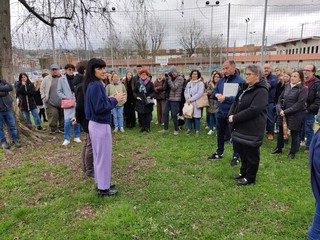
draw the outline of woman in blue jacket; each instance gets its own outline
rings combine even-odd
[[[98,190],[98,196],[107,196],[116,194],[118,192],[112,189],[111,180],[112,154],[112,136],[110,124],[111,124],[111,110],[116,107],[119,101],[123,100],[125,96],[123,93],[117,93],[108,97],[107,98],[104,81],[106,70],[105,72],[106,63],[101,59],[93,58],[88,62],[85,80],[85,111],[86,119],[90,121],[88,126],[90,138],[92,143],[94,164],[94,175]]]

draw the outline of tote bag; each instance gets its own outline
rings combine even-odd
[[[209,105],[209,102],[207,93],[205,91],[200,98],[196,100],[196,104],[197,108],[201,108],[210,106]]]

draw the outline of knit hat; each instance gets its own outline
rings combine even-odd
[[[175,72],[179,73],[179,72],[176,66],[173,66],[170,68],[168,73],[172,73]]]

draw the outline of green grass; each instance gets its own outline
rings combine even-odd
[[[270,153],[275,146],[275,142],[265,141],[261,149],[261,160],[256,186],[237,187],[231,177],[239,171],[239,166],[233,167],[229,165],[232,155],[232,146],[227,143],[223,160],[211,162],[206,158],[216,150],[216,136],[207,136],[207,132],[203,127],[199,136],[193,134],[187,135],[183,132],[175,137],[172,130],[167,134],[158,133],[162,126],[152,124],[151,134],[139,133],[138,129],[126,129],[125,133],[113,134],[113,180],[117,185],[119,195],[103,198],[97,197],[94,181],[83,176],[81,172],[81,146],[74,143],[66,148],[61,146],[62,136],[53,141],[35,149],[31,146],[16,150],[14,155],[6,155],[0,151],[0,157],[8,159],[0,163],[0,239],[222,239],[305,239],[312,220],[314,209],[314,201],[309,182],[310,175],[307,155],[301,150],[293,160],[288,160],[286,156],[289,146],[285,148],[283,154],[275,156]]]

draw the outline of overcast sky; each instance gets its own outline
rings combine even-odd
[[[302,23],[304,26],[303,37],[307,37],[315,35],[320,36],[320,19],[319,14],[320,4],[320,0],[302,0],[298,1],[294,0],[269,0],[266,30],[267,41],[268,45],[285,40],[289,38],[300,38]],[[213,25],[212,32],[214,37],[222,34],[222,38],[226,43],[228,14],[228,5],[229,1],[231,5],[230,24],[230,35],[229,46],[232,47],[235,43],[237,47],[245,44],[246,36],[246,27],[248,26],[247,44],[254,43],[252,44],[261,45],[262,37],[264,6],[264,0],[231,0],[227,1],[221,0],[219,6],[212,8],[213,12],[212,21]],[[211,31],[210,25],[211,17],[210,7],[206,7],[205,0],[184,0],[183,6],[180,0],[153,0],[153,10],[150,10],[150,15],[159,17],[162,22],[166,24],[165,39],[164,38],[163,48],[182,48],[179,44],[177,30],[178,26],[182,24],[186,24],[193,18],[200,22],[204,34],[209,36]],[[51,45],[51,41],[48,27],[40,23],[18,28],[25,19],[26,14],[24,8],[15,0],[11,0],[11,6],[12,24],[14,44],[21,48],[24,41],[24,48],[44,48]],[[137,13],[129,13],[121,11],[125,9],[120,5],[127,0],[114,0],[117,11],[111,14],[115,21],[115,28],[118,34],[125,37],[129,36],[130,24]],[[94,48],[104,47],[108,32],[105,26],[87,21],[87,32],[89,36],[89,47]],[[56,46],[60,45],[64,48],[77,48],[77,45],[81,47],[82,41],[81,37],[69,36],[65,40],[65,34],[56,29]],[[246,17],[251,19],[247,24],[245,21]],[[216,1],[210,1],[210,4],[215,4]]]

